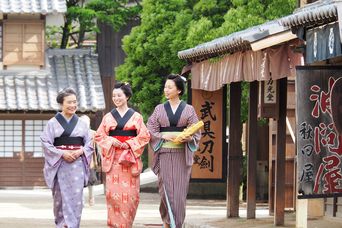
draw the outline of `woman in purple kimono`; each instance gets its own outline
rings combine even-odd
[[[159,193],[161,197],[160,209],[160,213],[165,227],[172,227],[181,228],[185,218],[186,200],[193,161],[193,153],[197,150],[200,137],[200,133],[184,138],[181,144],[175,144],[173,141],[177,135],[187,127],[198,122],[198,118],[193,107],[180,100],[180,96],[184,93],[184,82],[180,75],[168,75],[164,89],[164,94],[168,101],[163,104],[158,105],[148,120],[147,127],[151,135],[151,139],[150,143],[154,151],[153,167],[152,168],[155,174],[158,175],[159,187]]]
[[[80,224],[81,215],[83,207],[83,188],[88,181],[89,169],[89,164],[93,150],[91,135],[87,124],[79,119],[75,113],[77,109],[77,102],[75,90],[67,88],[60,91],[56,99],[61,106],[62,111],[57,113],[54,117],[50,119],[40,137],[43,146],[45,158],[44,173],[46,184],[52,191],[54,203],[53,207],[55,219],[56,228],[78,228]]]

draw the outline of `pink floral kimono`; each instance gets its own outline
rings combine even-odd
[[[110,112],[105,115],[96,133],[95,140],[102,149],[103,160],[102,165],[103,171],[106,172],[106,195],[108,215],[107,227],[124,228],[131,228],[134,220],[139,202],[140,181],[139,176],[142,169],[142,165],[141,156],[145,146],[149,141],[150,135],[144,123],[141,115],[130,108],[122,118],[115,108]],[[130,148],[125,150],[114,146],[116,140],[127,143]]]

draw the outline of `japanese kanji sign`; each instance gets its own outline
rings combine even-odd
[[[192,170],[192,179],[223,179],[222,170],[223,153],[222,134],[223,128],[225,129],[223,118],[224,111],[222,107],[223,101],[223,89],[217,91],[211,92],[200,90],[192,90],[192,103],[200,120],[204,121],[204,126],[202,130],[202,138],[201,138],[199,150],[194,153],[194,164]]]
[[[263,85],[264,92],[263,95],[264,95],[263,99],[265,104],[275,104],[277,101],[277,85],[275,81],[271,79],[270,80],[265,82]]]
[[[258,111],[258,116],[264,118],[278,118],[279,114],[278,115],[279,111],[277,103],[279,102],[278,90],[279,82],[276,80],[271,79],[267,81],[263,81],[259,82],[260,88],[259,100]]]
[[[342,103],[331,103],[331,92],[335,84],[342,76],[342,66],[307,66],[305,67],[297,67],[296,91],[297,93],[297,132],[298,184],[298,198],[323,197],[338,195],[342,195],[342,174],[341,170],[342,166],[341,160],[342,156],[342,137],[336,129],[332,116],[332,109],[339,109]],[[341,92],[341,89],[336,90]]]

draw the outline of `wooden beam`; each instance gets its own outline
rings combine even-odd
[[[275,169],[275,212],[274,223],[276,226],[280,226],[284,225],[284,219],[285,197],[285,165],[286,143],[286,122],[287,100],[287,78],[279,79],[279,116],[277,126],[276,152]]]
[[[258,81],[254,81],[250,83],[249,94],[249,101],[248,124],[248,129],[247,162],[247,219],[255,219],[256,201],[256,182],[257,160],[257,115],[258,109],[257,111],[258,105]]]
[[[230,83],[230,98],[229,105],[230,103],[229,114],[229,135],[228,154],[227,185],[227,218],[232,217],[239,217],[239,193],[241,176],[242,160],[241,135],[242,137],[241,110],[241,82]]]

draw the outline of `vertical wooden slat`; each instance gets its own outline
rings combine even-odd
[[[279,79],[279,115],[277,127],[277,138],[276,143],[277,143],[276,147],[277,149],[276,153],[275,168],[275,211],[274,224],[277,226],[284,225],[284,219],[285,197],[285,163],[286,141],[286,123],[287,101],[287,78]]]
[[[255,81],[250,83],[249,105],[248,120],[248,132],[247,163],[247,167],[248,165],[247,172],[247,219],[251,219],[255,218],[256,202],[256,186],[257,156],[257,121],[258,89],[258,83],[259,82]]]
[[[229,116],[229,130],[228,159],[227,192],[227,217],[239,217],[239,189],[241,176],[242,158],[241,137],[242,133],[241,114],[241,82],[230,83],[230,98],[229,105],[230,103]]]

